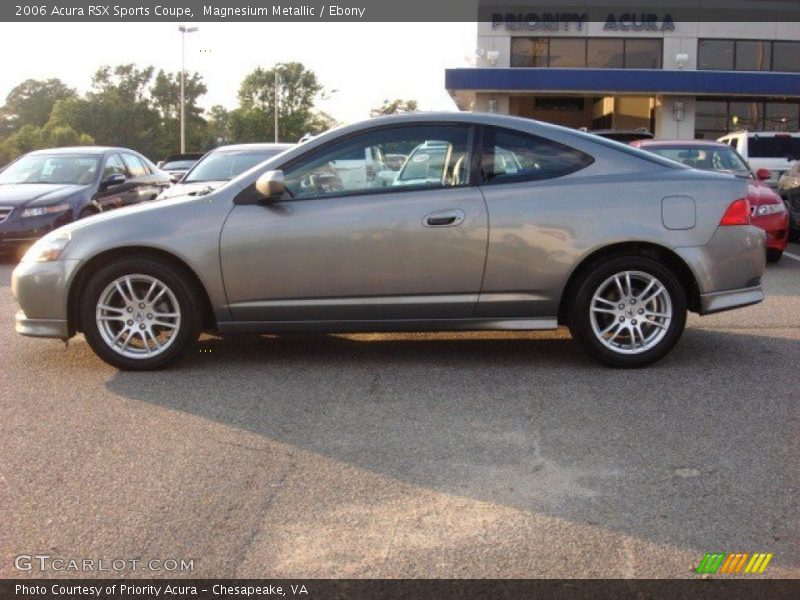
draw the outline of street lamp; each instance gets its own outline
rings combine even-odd
[[[198,31],[198,27],[187,27],[180,24],[179,29],[181,36],[181,61],[180,84],[180,154],[185,153],[185,96],[184,92],[185,66],[185,35]]]

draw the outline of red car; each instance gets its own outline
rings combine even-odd
[[[729,172],[749,179],[748,198],[751,209],[751,222],[767,232],[767,259],[770,263],[779,261],[788,244],[789,216],[783,201],[764,181],[770,179],[772,173],[767,169],[760,169],[754,174],[744,159],[731,147],[723,143],[701,140],[677,140],[671,141],[642,139],[631,142],[630,145],[676,161],[697,169]]]

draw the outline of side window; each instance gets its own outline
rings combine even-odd
[[[491,127],[484,129],[484,139],[481,166],[481,179],[484,184],[492,184],[542,180],[564,176],[582,169],[595,162],[592,157],[578,150],[551,140],[526,133]]]
[[[468,184],[470,126],[432,124],[386,128],[358,135],[309,154],[284,169],[286,191],[294,198],[308,198],[347,194],[409,189],[448,187]]]
[[[104,169],[103,180],[114,174],[120,174],[127,175],[126,168],[118,154],[112,154],[107,158]]]
[[[123,156],[124,161],[132,177],[140,177],[148,174],[149,172],[145,164],[137,156],[128,153],[124,153]]]

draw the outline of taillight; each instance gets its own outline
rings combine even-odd
[[[727,209],[720,222],[720,226],[725,226],[746,225],[750,224],[750,204],[748,198],[742,198],[733,202]]]

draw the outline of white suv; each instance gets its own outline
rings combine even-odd
[[[791,168],[794,162],[800,159],[800,133],[740,131],[722,136],[718,141],[727,144],[736,149],[741,156],[747,161],[754,172],[761,168],[765,168],[771,171],[772,176],[764,182],[774,189],[778,187],[778,181],[783,174]]]

